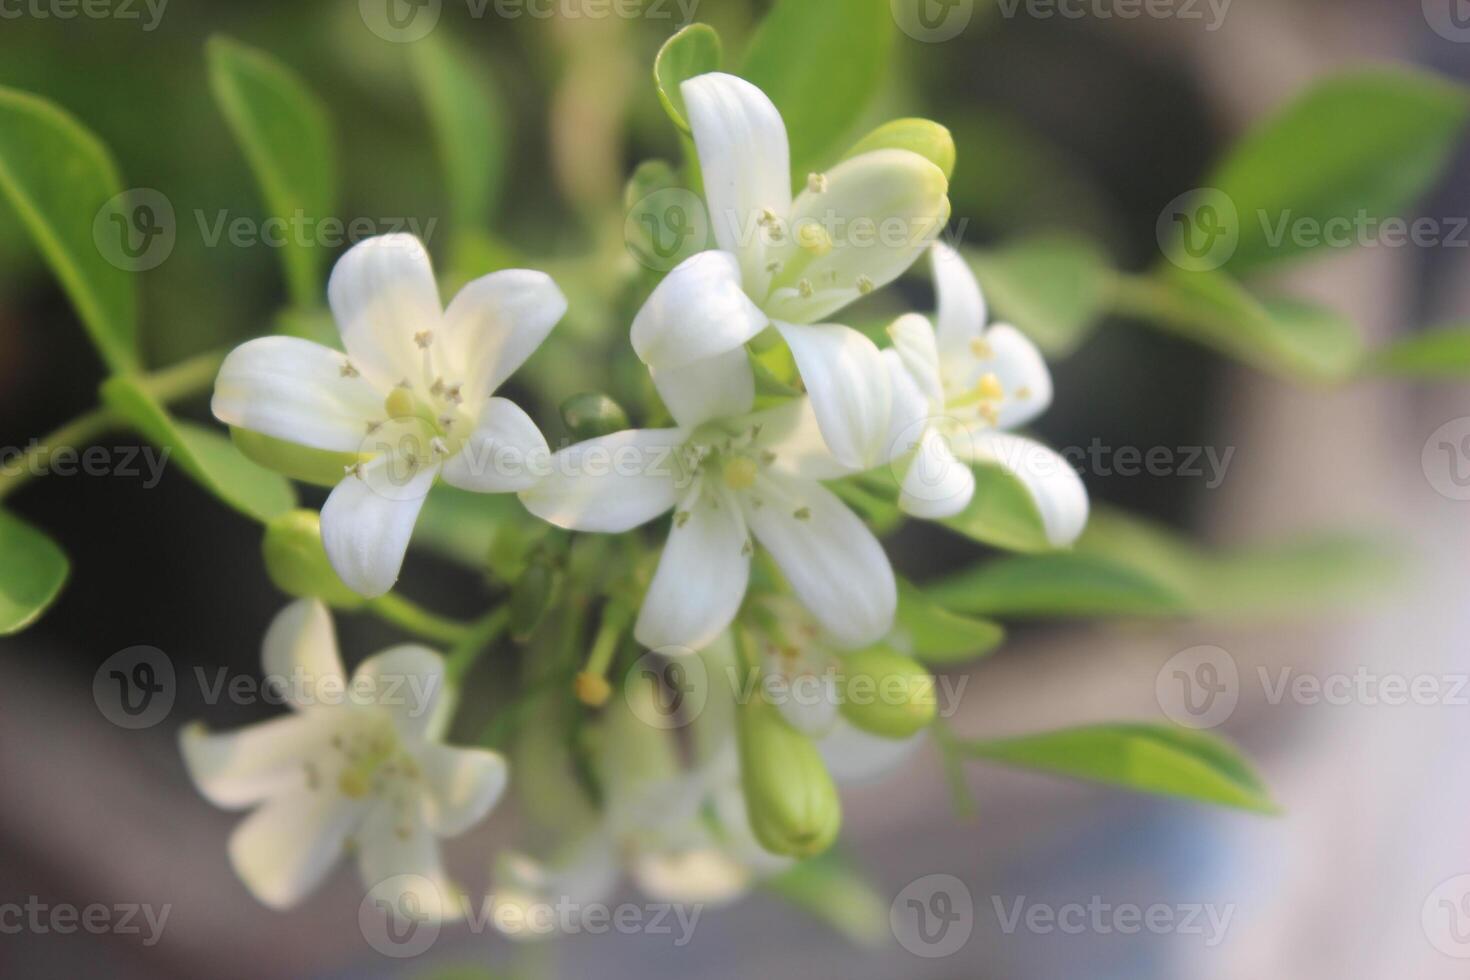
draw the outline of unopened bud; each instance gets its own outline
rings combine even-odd
[[[560,409],[563,420],[572,435],[579,439],[592,439],[628,429],[630,425],[628,417],[622,407],[606,395],[599,393],[582,393],[572,396],[563,402]]]
[[[787,723],[775,708],[758,698],[737,708],[737,730],[741,780],[751,827],[759,843],[771,853],[802,858],[814,856],[826,851],[837,838],[841,823],[841,807],[836,788],[814,743]]]
[[[843,656],[847,687],[840,709],[843,717],[853,725],[872,734],[892,739],[906,739],[932,724],[938,711],[934,678],[923,665],[888,648],[876,647]]]
[[[263,558],[268,575],[277,588],[293,597],[318,599],[334,607],[348,609],[359,607],[366,601],[346,585],[331,566],[323,546],[318,512],[308,510],[294,510],[274,518],[267,524],[262,546]]]

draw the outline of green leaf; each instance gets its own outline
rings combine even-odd
[[[101,386],[102,400],[143,437],[168,453],[196,482],[237,511],[256,520],[265,521],[293,509],[296,503],[294,491],[284,477],[255,465],[241,454],[228,438],[209,428],[175,419],[134,379],[115,376]]]
[[[942,521],[943,525],[977,542],[1006,550],[1029,553],[1052,550],[1041,515],[1030,493],[1022,482],[997,464],[974,464],[972,468],[976,481],[976,488],[970,504],[962,513]]]
[[[992,741],[978,740],[956,743],[967,756],[1017,768],[1029,769],[1114,785],[1137,791],[1268,814],[1280,813],[1265,787],[1246,762],[1227,742],[1200,732],[1153,724],[1107,724]]]
[[[788,870],[766,881],[764,886],[828,925],[852,942],[866,946],[878,946],[889,936],[888,903],[878,893],[871,883],[839,857],[830,852],[820,857],[800,862]]]
[[[300,220],[318,221],[330,216],[334,206],[335,159],[326,110],[295,73],[269,55],[216,34],[206,46],[211,91],[261,187],[267,211],[289,227]],[[307,308],[321,305],[323,295],[321,269],[326,257],[325,248],[302,240],[293,233],[280,251],[290,294],[295,305]]]
[[[440,33],[432,33],[409,47],[411,63],[427,113],[432,122],[446,178],[456,230],[485,227],[502,190],[509,137],[505,111],[496,88]]]
[[[895,26],[887,0],[779,0],[759,25],[739,73],[764,91],[780,111],[789,134],[793,174],[801,182],[809,172],[821,170],[839,150],[876,95],[890,59]]]
[[[723,62],[722,46],[718,33],[707,24],[695,23],[684,28],[671,37],[660,49],[654,63],[654,79],[660,101],[672,121],[684,133],[689,134],[690,130],[680,86],[684,81],[702,74],[719,71]]]
[[[1104,312],[1109,274],[1107,257],[1096,245],[1078,236],[1056,234],[1033,237],[996,252],[967,254],[996,319],[1006,320],[1016,326],[1050,355],[1063,355],[1071,352],[1084,340]]]
[[[925,589],[930,598],[951,609],[971,614],[1016,618],[1039,617],[1148,616],[1173,616],[1189,610],[1188,597],[1163,581],[1117,561],[1091,554],[1058,553],[996,560],[949,577]]]
[[[1460,87],[1440,78],[1399,69],[1375,69],[1336,76],[1315,84],[1243,139],[1206,183],[1229,198],[1238,212],[1240,238],[1228,267],[1237,274],[1303,253],[1313,245],[1288,233],[1278,242],[1272,241],[1283,220],[1308,222],[1321,229],[1330,221],[1401,217],[1440,173],[1460,139],[1470,105],[1470,96]]]
[[[19,632],[34,623],[59,594],[68,578],[70,567],[66,555],[49,537],[12,515],[0,511],[0,574],[0,635],[8,636]]]
[[[956,160],[955,146],[950,130],[939,124],[923,118],[904,118],[885,123],[869,133],[848,150],[843,159],[882,149],[900,149],[919,154],[938,166],[948,181],[952,176]]]
[[[1470,327],[1453,327],[1427,331],[1392,343],[1372,353],[1361,366],[1364,374],[1398,377],[1455,379],[1470,376]]]
[[[910,582],[900,579],[896,620],[896,628],[905,643],[896,643],[927,664],[937,666],[973,660],[993,652],[1004,641],[1005,631],[999,624],[954,613],[935,602]]]
[[[97,236],[111,233],[110,220],[129,217],[116,208],[124,186],[106,146],[71,116],[44,99],[0,87],[0,188],[61,284],[107,366],[117,372],[137,368],[137,306],[133,272],[106,259]]]

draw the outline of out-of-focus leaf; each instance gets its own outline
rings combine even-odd
[[[244,457],[229,439],[213,430],[174,418],[134,379],[116,376],[101,386],[102,400],[144,438],[170,454],[171,460],[178,463],[190,477],[225,503],[248,517],[265,521],[293,509],[297,501],[289,481],[278,474],[262,468]]]
[[[211,91],[259,183],[268,212],[289,228],[302,221],[314,222],[330,217],[334,206],[335,158],[325,109],[294,72],[267,54],[218,35],[208,40],[207,55]],[[288,232],[286,245],[280,251],[291,299],[298,306],[309,308],[322,304],[321,268],[327,250],[306,236]]]
[[[624,244],[636,261],[656,277],[660,277],[694,254],[716,247],[704,202],[693,192],[681,186],[677,175],[669,164],[661,160],[647,160],[638,166],[624,187]]]
[[[107,148],[78,121],[48,101],[15,90],[0,88],[0,188],[61,284],[107,366],[117,372],[137,368],[137,306],[133,272],[107,258],[99,236],[126,236],[132,245],[134,229],[122,200],[123,184]]]
[[[942,607],[911,583],[900,579],[896,620],[897,639],[896,644],[927,664],[937,666],[974,660],[992,652],[1004,641],[1005,631],[999,624],[986,620],[960,615]]]
[[[1050,355],[1063,355],[1075,349],[1088,334],[1104,310],[1109,272],[1107,257],[1097,246],[1083,238],[1070,235],[1045,235],[1028,239],[996,252],[970,252],[969,257],[995,318],[1011,322]]]
[[[930,598],[949,608],[966,613],[1003,618],[1062,617],[1145,617],[1178,615],[1189,611],[1189,597],[1168,583],[1120,562],[1093,554],[1057,553],[995,560],[946,578],[925,588]]]
[[[1358,221],[1361,214],[1372,220],[1401,216],[1441,171],[1458,142],[1470,108],[1470,93],[1443,78],[1399,69],[1373,69],[1336,76],[1314,84],[1241,141],[1205,183],[1229,198],[1238,213],[1240,237],[1228,267],[1237,274],[1305,252],[1317,241],[1288,233],[1273,242],[1282,222],[1306,221],[1319,230],[1334,220]]]
[[[69,563],[65,554],[49,537],[7,512],[0,511],[0,588],[0,635],[8,636],[23,630],[36,621],[59,594],[69,574]]]
[[[445,175],[456,230],[462,230],[486,226],[502,189],[508,139],[506,116],[497,88],[440,32],[433,32],[409,47],[411,63],[426,110],[433,127]]]
[[[936,122],[920,118],[904,118],[891,121],[880,126],[861,139],[845,153],[844,159],[883,149],[901,149],[916,153],[924,157],[941,169],[948,180],[952,176],[956,160],[956,151],[953,138],[949,130]]]
[[[779,109],[789,132],[792,170],[798,181],[829,164],[876,95],[889,63],[896,26],[887,0],[779,0],[759,25],[739,74],[761,88]]]
[[[849,940],[860,945],[873,946],[880,944],[889,936],[888,904],[867,880],[840,858],[830,853],[824,856],[804,861],[766,882],[766,887],[787,901],[827,924]]]
[[[1455,327],[1432,330],[1399,340],[1373,352],[1363,363],[1363,370],[1365,374],[1399,377],[1454,379],[1470,376],[1470,328]]]
[[[963,512],[942,522],[946,527],[980,543],[1007,550],[1028,553],[1052,551],[1042,518],[1030,493],[1019,479],[997,464],[974,464],[972,468],[976,481],[976,489],[970,504]]]
[[[1124,787],[1131,790],[1268,814],[1280,812],[1261,781],[1235,749],[1215,736],[1168,726],[1148,724],[1105,724],[1007,739],[962,741],[955,744],[968,756],[1012,767],[1036,770]]]
[[[480,494],[458,489],[439,482],[431,492],[416,524],[413,544],[475,569],[484,568],[496,542],[497,530],[504,522],[525,519],[525,513],[518,500],[512,494]]]
[[[721,40],[715,29],[706,24],[696,23],[684,28],[671,37],[659,51],[654,64],[654,78],[660,101],[670,118],[681,131],[687,134],[690,130],[680,86],[684,81],[702,74],[719,71],[723,61]]]

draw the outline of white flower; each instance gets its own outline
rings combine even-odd
[[[456,487],[482,492],[515,492],[532,483],[530,461],[550,453],[543,436],[523,410],[494,391],[530,356],[567,310],[566,300],[548,275],[529,270],[505,270],[472,281],[443,309],[427,252],[416,238],[398,233],[367,240],[350,249],[335,266],[329,284],[329,299],[346,354],[297,337],[273,336],[249,341],[228,355],[218,376],[211,408],[224,423],[312,449],[356,455],[320,515],[324,543],[334,568],[348,586],[367,597],[381,595],[393,587],[424,499],[438,476]]]
[[[683,394],[667,391],[666,375],[731,355],[772,325],[788,344],[811,400],[821,432],[836,459],[858,471],[889,461],[890,383],[875,345],[852,328],[818,321],[901,275],[949,220],[948,182],[940,168],[916,153],[895,149],[874,150],[843,161],[826,174],[811,174],[804,192],[792,199],[787,133],[777,109],[758,88],[734,76],[715,72],[688,80],[681,86],[701,167],[712,224],[719,250],[697,254],[671,271],[637,315],[632,332],[633,348],[651,369],[666,399]]]
[[[329,613],[321,603],[304,599],[286,608],[275,618],[263,642],[263,673],[282,688],[292,713],[228,734],[210,734],[197,724],[182,729],[179,744],[191,778],[209,801],[228,809],[255,808],[230,837],[229,856],[235,871],[258,900],[275,909],[290,908],[316,887],[342,855],[355,852],[365,888],[397,909],[411,909],[444,919],[462,913],[457,891],[441,868],[437,838],[458,835],[482,819],[499,799],[508,779],[503,758],[490,750],[447,747],[439,742],[450,711],[442,658],[424,647],[408,645],[387,649],[361,664],[349,683],[344,674]]]
[[[940,518],[956,515],[967,507],[976,488],[971,462],[992,462],[1012,473],[1025,485],[1035,501],[1052,546],[1069,546],[1085,527],[1089,507],[1086,489],[1076,472],[1061,455],[1039,443],[1007,432],[1036,418],[1051,404],[1052,378],[1038,349],[1009,324],[985,328],[986,308],[980,287],[964,259],[945,244],[935,243],[932,262],[938,297],[937,332],[926,318],[913,313],[900,318],[888,329],[895,344],[883,352],[893,378],[895,441],[900,451],[917,449],[902,478],[900,506],[915,517]]]
[[[661,378],[678,428],[624,431],[565,448],[552,457],[549,474],[520,496],[529,511],[558,526],[579,531],[622,533],[674,509],[669,538],[635,624],[635,637],[648,648],[699,650],[728,628],[745,597],[755,539],[770,553],[799,598],[831,632],[858,646],[888,633],[896,610],[896,580],[882,547],[860,518],[819,482],[849,472],[832,459],[820,437],[807,398],[752,415],[753,381],[744,350],[671,371]]]

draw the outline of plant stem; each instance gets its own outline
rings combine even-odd
[[[451,685],[457,688],[479,657],[500,635],[508,625],[510,617],[510,608],[502,605],[465,629],[463,636],[450,652],[447,659],[446,674]]]
[[[364,608],[386,622],[427,639],[453,646],[457,646],[469,637],[472,626],[430,612],[412,601],[394,593],[389,593],[370,601]]]

